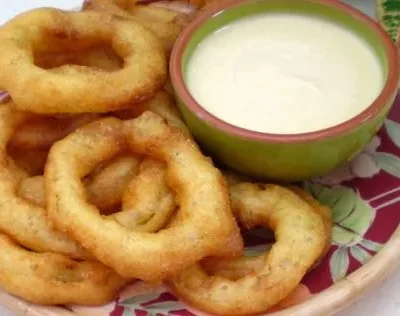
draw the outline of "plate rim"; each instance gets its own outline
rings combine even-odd
[[[372,257],[371,260],[353,272],[349,274],[343,279],[324,290],[315,294],[304,302],[286,309],[272,313],[265,314],[269,316],[320,316],[322,312],[325,315],[331,315],[341,310],[350,305],[366,292],[377,287],[400,266],[400,224],[381,250]]]
[[[275,312],[264,314],[267,316],[320,316],[322,313],[327,316],[332,315],[349,306],[367,292],[375,289],[396,270],[400,268],[400,223],[382,249],[373,256],[370,261],[348,275],[343,279],[320,292],[315,294],[310,298],[300,304]],[[9,294],[0,288],[0,306],[3,306],[13,312],[22,313],[27,316],[66,316],[83,315],[61,307],[55,306],[46,306],[36,305]],[[397,44],[400,54],[400,36]]]
[[[270,316],[307,316],[332,315],[350,305],[366,292],[377,287],[398,268],[400,267],[400,225],[398,225],[395,231],[382,249],[372,257],[370,261],[348,275],[343,279],[324,290],[315,294],[304,302],[277,312],[264,314]],[[33,304],[11,295],[3,291],[0,295],[0,305],[16,312],[22,312],[27,316],[67,316],[80,315],[62,307],[50,306],[42,306]]]

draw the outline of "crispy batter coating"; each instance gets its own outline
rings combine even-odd
[[[32,203],[37,206],[44,208],[46,207],[45,192],[45,186],[43,176],[34,176],[23,179],[18,187],[17,195],[22,198]]]
[[[145,159],[141,165],[138,174],[128,185],[123,191],[122,200],[122,211],[111,215],[117,222],[124,226],[139,232],[157,232],[166,225],[174,211],[176,210],[175,197],[166,184],[166,164],[160,161],[152,159]]]
[[[5,105],[0,108],[0,150],[0,230],[13,238],[19,243],[28,248],[37,251],[48,251],[65,254],[75,258],[92,257],[88,253],[81,248],[78,244],[56,229],[48,222],[45,209],[37,206],[21,198],[17,194],[17,188],[21,181],[28,176],[24,171],[17,167],[13,161],[7,153],[7,144],[11,136],[16,128],[23,123],[26,117],[24,113],[14,111],[10,106]]]
[[[45,173],[48,215],[59,228],[77,240],[99,260],[112,267],[122,276],[145,280],[158,281],[176,274],[204,257],[214,255],[239,255],[243,248],[243,242],[230,209],[228,193],[223,177],[210,161],[202,155],[195,143],[178,130],[170,127],[158,116],[150,112],[145,112],[139,118],[123,122],[113,118],[106,118],[84,126],[57,143],[51,148]],[[153,234],[130,231],[113,220],[102,217],[94,206],[87,203],[85,197],[85,189],[80,179],[89,173],[98,162],[108,159],[127,147],[139,154],[148,156],[166,162],[168,185],[175,194],[179,209],[173,225]]]
[[[197,264],[189,268],[172,281],[173,286],[180,297],[191,303],[196,307],[211,313],[223,315],[244,315],[261,313],[278,303],[293,291],[308,270],[323,253],[327,238],[323,218],[310,205],[293,192],[280,186],[248,183],[241,183],[230,187],[230,193],[233,212],[237,218],[245,227],[250,228],[256,225],[263,225],[275,231],[276,241],[270,251],[263,256],[264,265],[256,270],[244,275],[238,275],[248,271],[238,271],[235,279],[230,279],[228,275],[208,275],[201,265]],[[247,267],[242,263],[240,267]]]
[[[131,154],[127,154],[115,158],[110,162],[91,174],[86,180],[86,189],[88,201],[99,208],[102,214],[105,214],[116,211],[117,208],[120,207],[122,194],[124,190],[130,182],[137,175],[140,163],[140,157]]]
[[[106,13],[126,18],[140,23],[150,30],[156,36],[160,39],[160,40],[168,53],[171,49],[176,39],[183,29],[189,20],[185,19],[184,17],[186,13],[164,7],[160,7],[148,5],[144,5],[136,4],[136,1],[99,0],[93,0],[84,4],[84,11],[94,11]]]
[[[66,136],[80,126],[82,126],[94,120],[99,117],[99,115],[93,114],[81,114],[65,117],[61,117],[33,115],[22,125],[15,131],[10,141],[9,145],[15,148],[23,148],[29,150],[33,149],[38,150],[49,149],[52,145],[52,144]]]
[[[256,256],[244,256],[233,259],[207,258],[201,262],[201,265],[208,274],[222,276],[220,277],[225,277],[231,280],[237,280],[246,276],[252,273],[256,273],[261,270],[264,266],[265,255],[260,255]],[[331,209],[323,205],[312,197],[309,193],[296,186],[290,186],[289,189],[295,193],[311,206],[312,210],[316,212],[322,218],[324,226],[326,244],[325,249],[317,259],[316,265],[323,258],[331,246],[332,226],[332,213]],[[229,172],[223,174],[231,179],[230,185],[233,186],[245,181],[241,177]],[[309,268],[309,270],[314,269],[315,264]]]
[[[176,102],[169,92],[161,90],[156,94],[154,98],[144,104],[143,105],[143,109],[148,110],[164,118],[168,123],[171,127],[178,128],[189,137],[191,137],[191,134],[188,128],[185,124],[181,115],[177,107]],[[130,119],[138,117],[141,113],[137,114],[136,107],[131,109],[122,110],[111,113],[112,115],[122,119]]]
[[[165,177],[166,171],[165,163],[151,159],[146,159],[139,165],[140,159],[133,155],[125,155],[116,158],[95,172],[93,176],[86,178],[86,189],[88,202],[96,206],[103,215],[111,214],[107,217],[115,220],[123,226],[139,232],[156,232],[165,226],[176,209],[175,198],[167,186]],[[18,196],[38,206],[46,207],[45,194],[45,185],[43,176],[35,176],[22,180],[18,188]],[[122,205],[121,211],[115,211]]]
[[[0,28],[0,45],[2,52],[0,60],[0,85],[8,91],[18,109],[39,113],[61,113],[106,112],[129,107],[152,98],[156,92],[165,84],[167,73],[166,55],[159,40],[146,28],[137,22],[95,12],[69,12],[56,9],[43,8],[33,10],[16,16]],[[116,53],[124,62],[123,68],[112,72],[108,72],[94,68],[76,65],[65,65],[58,71],[42,69],[34,64],[34,55],[39,53],[74,51],[102,44],[110,44]]]
[[[118,292],[121,287],[128,283],[129,281],[119,276],[109,268],[95,261],[74,261],[66,256],[52,253],[36,253],[25,249],[13,241],[4,234],[0,233],[0,284],[3,289],[12,294],[23,298],[33,303],[51,305],[69,304],[98,305],[106,303],[116,298]]]

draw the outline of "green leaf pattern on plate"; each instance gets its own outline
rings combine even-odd
[[[335,282],[339,281],[345,277],[347,273],[349,265],[349,259],[347,251],[347,249],[343,247],[338,247],[332,255],[330,259],[330,271],[332,279]]]
[[[305,189],[311,193],[318,200],[332,209],[334,225],[332,239],[334,245],[350,247],[359,243],[363,240],[364,234],[368,231],[374,220],[376,212],[367,202],[363,200],[357,192],[350,188],[342,186],[332,188],[318,184],[307,182],[305,185]]]
[[[159,298],[160,294],[161,293],[155,292],[154,293],[150,293],[143,295],[138,296],[130,298],[121,302],[119,302],[119,305],[131,308],[143,308],[143,306],[141,305],[156,299]]]
[[[388,153],[381,152],[377,152],[374,156],[375,159],[378,167],[382,170],[391,175],[395,177],[400,178],[400,159],[396,156],[392,154]]]
[[[146,311],[147,311],[155,315],[158,314],[164,314],[165,316],[166,311],[175,311],[187,309],[186,308],[183,304],[178,301],[168,301],[166,302],[157,303],[150,305],[146,306]]]
[[[372,257],[367,251],[362,248],[358,246],[355,246],[350,248],[350,252],[354,259],[355,258],[359,263],[363,264],[367,263]]]
[[[139,310],[146,311],[148,316],[155,316],[159,314],[165,315],[169,315],[171,311],[185,310],[187,307],[183,303],[171,299],[163,301],[159,301],[149,304],[149,302],[159,299],[162,292],[156,291],[158,292],[149,293],[142,295],[132,297],[121,302],[117,305],[124,307],[123,316],[131,315],[135,315],[135,310]]]
[[[133,312],[129,309],[124,309],[123,314],[122,312],[122,316],[132,316],[133,314]]]
[[[363,239],[360,243],[360,245],[366,249],[370,250],[371,251],[376,252],[380,251],[383,247],[383,245],[379,243],[375,242],[365,239]]]
[[[304,183],[304,187],[308,191],[318,200],[332,209],[334,225],[332,234],[332,243],[338,247],[333,253],[330,259],[330,266],[331,278],[335,282],[343,278],[347,273],[351,256],[361,264],[365,264],[372,256],[376,252],[380,251],[384,245],[377,242],[369,240],[364,237],[374,221],[377,211],[387,206],[400,201],[398,196],[374,208],[366,201],[362,199],[358,191],[340,184],[340,181],[336,183],[331,183],[323,178],[310,182]],[[377,137],[376,140],[370,144],[371,148],[367,148],[360,154],[372,161],[366,162],[358,157],[348,164],[349,170],[353,173],[353,177],[343,177],[342,181],[347,181],[360,176],[369,172],[363,172],[363,168],[371,167],[371,163],[376,166],[376,175],[380,170],[396,178],[400,178],[400,157],[387,152],[380,152],[377,149],[381,143]],[[389,119],[385,123],[386,131],[394,145],[400,148],[400,124]],[[393,192],[389,191],[378,197],[388,196]],[[388,7],[394,5],[386,1],[385,4]]]
[[[371,226],[375,218],[376,210],[370,206],[368,202],[363,200],[357,190],[343,186],[330,187],[315,183],[306,182],[303,187],[322,203],[330,207],[333,213],[333,220],[334,224],[332,234],[332,243],[338,247],[331,256],[330,261],[330,271],[332,280],[335,282],[345,277],[347,273],[351,256],[361,264],[366,263],[372,256],[366,249],[372,252],[378,252],[383,246],[376,242],[365,239],[364,236]]]
[[[387,119],[384,124],[387,132],[389,136],[395,145],[400,148],[400,124],[392,120],[388,119]]]
[[[390,153],[377,151],[371,153],[371,158],[372,156],[378,169],[383,171],[397,178],[400,178],[400,158]],[[389,119],[385,120],[385,126],[387,133],[394,144],[400,149],[400,124]]]

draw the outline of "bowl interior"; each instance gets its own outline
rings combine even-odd
[[[362,20],[353,15],[351,15],[330,2],[307,0],[253,0],[240,3],[235,3],[216,13],[212,17],[207,19],[196,28],[187,44],[183,55],[181,68],[185,77],[187,65],[190,58],[196,48],[201,42],[206,37],[211,33],[238,19],[256,14],[288,12],[307,15],[318,16],[331,20],[342,25],[356,33],[368,43],[379,58],[382,65],[385,77],[387,77],[388,69],[388,61],[384,45],[381,36]]]
[[[356,127],[362,122],[367,120],[376,115],[387,101],[397,85],[397,73],[392,65],[396,64],[396,53],[390,40],[374,21],[355,9],[343,4],[339,1],[327,0],[252,0],[248,1],[234,0],[226,4],[223,9],[215,9],[202,15],[190,25],[180,40],[176,51],[182,50],[176,60],[177,71],[173,69],[171,76],[178,78],[175,88],[185,104],[200,117],[210,124],[240,137],[263,140],[288,142],[320,139],[333,134],[341,134]],[[294,13],[321,17],[342,25],[355,33],[367,42],[380,61],[385,80],[383,91],[373,104],[357,116],[339,125],[315,132],[300,134],[284,135],[260,133],[233,126],[215,117],[197,103],[184,83],[188,62],[196,47],[211,33],[238,19],[252,15],[270,13],[282,13],[280,12]],[[184,81],[179,83],[179,77]],[[173,72],[179,73],[177,77]],[[176,61],[170,61],[172,65]]]

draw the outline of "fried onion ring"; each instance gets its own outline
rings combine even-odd
[[[122,198],[122,211],[111,215],[117,222],[124,226],[139,232],[156,232],[165,226],[176,208],[175,203],[175,197],[166,185],[166,167],[163,162],[151,159],[145,159],[142,163],[138,174],[129,184],[125,189]]]
[[[95,114],[80,114],[80,115],[58,118],[60,117],[54,117],[35,115],[31,115],[30,119],[16,130],[10,141],[9,146],[20,148],[37,150],[48,149],[52,146],[52,144],[66,136],[80,126],[84,125],[96,119],[99,116]]]
[[[317,200],[313,198],[310,194],[299,187],[295,186],[289,186],[289,189],[295,193],[310,205],[315,212],[320,215],[323,221],[325,229],[326,239],[326,243],[324,252],[321,255],[318,261],[323,257],[324,257],[331,247],[332,235],[333,225],[332,210],[328,207],[322,204]]]
[[[91,10],[99,12],[103,12],[111,14],[125,17],[130,18],[129,12],[137,5],[137,0],[91,0],[89,1],[85,1],[82,8],[84,10]]]
[[[0,46],[2,50],[2,57],[0,61],[0,84],[9,92],[18,109],[38,113],[61,113],[106,112],[129,107],[152,98],[157,90],[164,86],[167,74],[166,56],[158,39],[148,30],[135,21],[117,18],[110,15],[93,12],[71,12],[54,9],[45,8],[34,10],[18,15],[3,26],[0,30]],[[109,43],[124,62],[124,67],[117,71],[111,72],[99,71],[98,69],[75,65],[64,66],[61,72],[45,70],[34,65],[34,55],[47,52],[68,51],[73,44],[74,50]]]
[[[262,269],[234,280],[217,275],[208,275],[201,265],[197,264],[189,268],[171,282],[178,295],[198,308],[211,313],[223,315],[242,315],[262,313],[278,303],[293,291],[306,273],[323,252],[326,244],[326,236],[324,223],[320,215],[315,212],[311,206],[290,190],[274,185],[259,185],[248,183],[241,183],[230,188],[230,193],[233,212],[237,218],[245,227],[250,228],[259,224],[275,230],[276,242],[269,252],[264,255],[264,265]]]
[[[120,206],[123,193],[125,188],[138,172],[140,159],[133,155],[125,155],[115,158],[106,164],[101,166],[89,175],[85,180],[88,203],[94,204],[100,210],[102,214],[112,213]],[[38,206],[45,207],[46,203],[45,198],[45,186],[43,176],[36,176],[24,179],[20,183],[18,190],[18,195],[23,198]]]
[[[92,257],[75,242],[62,233],[54,229],[52,225],[48,222],[44,209],[36,206],[21,198],[17,194],[17,190],[18,186],[23,179],[27,177],[26,172],[16,166],[14,162],[7,153],[7,144],[14,131],[19,125],[23,124],[27,116],[23,113],[14,111],[11,106],[5,105],[0,108],[0,217],[0,230],[10,236],[22,245],[32,250],[41,252],[46,251],[65,254],[74,258],[88,258]]]
[[[158,116],[150,112],[146,112],[136,119],[127,121],[121,121],[115,118],[106,118],[84,126],[55,144],[50,151],[45,173],[48,214],[58,228],[70,235],[78,241],[100,261],[113,268],[122,276],[153,281],[159,281],[176,274],[204,257],[214,255],[239,255],[243,248],[243,241],[229,206],[229,198],[225,182],[220,172],[201,153],[195,143],[178,130],[170,127]],[[166,162],[168,183],[179,205],[179,211],[172,226],[153,234],[131,231],[111,219],[103,218],[95,207],[86,202],[84,185],[79,180],[84,177],[101,161],[105,160],[128,148],[138,154],[143,154]]]
[[[108,216],[115,220],[123,226],[136,231],[145,232],[155,232],[164,227],[169,220],[172,214],[176,209],[174,197],[168,188],[165,181],[165,173],[166,169],[164,164],[158,161],[151,159],[145,159],[138,169],[139,161],[137,157],[130,155],[126,155],[115,159],[108,164],[96,171],[93,177],[86,179],[86,188],[88,201],[99,209],[103,215],[114,211],[118,208],[122,201],[122,210]],[[18,195],[22,198],[29,201],[34,204],[42,207],[46,207],[45,194],[45,186],[43,176],[34,176],[36,177],[27,178],[22,181],[18,189]]]
[[[142,24],[156,35],[161,41],[167,52],[171,50],[176,39],[181,32],[188,21],[181,16],[186,16],[185,12],[170,9],[165,7],[161,7],[146,5],[138,5],[133,1],[101,0],[94,0],[84,4],[84,10],[108,13],[133,20]]]
[[[131,154],[117,157],[110,161],[103,164],[95,169],[85,180],[88,201],[96,206],[100,210],[102,214],[108,214],[114,212],[119,208],[124,189],[137,173],[140,159]],[[150,184],[146,177],[155,171],[155,166],[148,168],[142,166],[143,172],[130,186],[131,193],[125,191],[125,201],[131,201],[122,206],[121,214],[115,214],[115,218],[122,224],[127,227],[134,228],[141,231],[154,232],[161,228],[163,219],[166,219],[173,210],[164,204],[162,209],[158,209],[154,207],[147,208],[147,212],[144,212],[145,206],[150,199],[133,199],[127,198],[129,194],[138,195],[144,194],[147,187],[140,186]],[[190,136],[190,132],[185,125],[172,97],[166,92],[161,91],[144,107],[161,116],[167,120],[169,126],[179,128],[187,135]],[[19,196],[39,206],[44,206],[45,202],[42,198],[44,197],[44,184],[38,182],[43,181],[42,177],[26,178],[21,184],[18,191]],[[125,119],[138,117],[135,109],[131,110],[123,110],[112,113],[116,116]],[[151,192],[155,192],[156,185],[152,184],[153,191],[149,190]],[[29,175],[41,174],[44,172],[40,171]],[[45,135],[36,137],[45,140]],[[47,150],[44,154],[44,158],[47,159]],[[32,150],[23,152],[30,154]],[[158,188],[165,191],[165,183],[163,188]],[[27,128],[25,123],[21,128]],[[29,156],[29,160],[36,157]],[[44,166],[45,160],[43,162],[40,166]],[[151,163],[144,163],[149,166]],[[55,139],[49,139],[50,142]],[[39,193],[40,188],[43,188]]]
[[[169,94],[166,92],[162,91],[157,94],[153,100],[149,102],[148,109],[152,112],[164,118],[167,122],[169,126],[180,129],[187,137],[192,137],[190,132],[188,128],[184,122],[182,117],[176,105],[175,99]]]
[[[98,305],[107,303],[116,297],[120,288],[129,281],[119,276],[109,268],[97,262],[92,262],[88,261],[78,262],[62,255],[51,253],[37,253],[27,250],[20,246],[5,235],[0,232],[0,284],[3,289],[8,292],[36,304],[55,305],[70,304]]]
[[[102,214],[106,214],[114,211],[121,205],[121,197],[124,190],[137,173],[139,168],[140,158],[132,154],[120,156],[114,159],[109,163],[90,175],[86,180],[87,201],[98,207]]]
[[[238,280],[252,274],[255,274],[262,270],[265,266],[265,254],[257,256],[244,256],[232,259],[224,259],[211,257],[205,259],[200,262],[201,267],[203,268],[208,275],[214,275],[234,281]]]
[[[18,196],[32,203],[37,206],[44,208],[46,207],[45,190],[45,186],[43,176],[35,176],[23,179],[20,184],[17,192]]]
[[[233,280],[237,280],[244,277],[249,274],[258,272],[265,266],[265,255],[260,255],[258,256],[245,256],[233,259],[208,258],[202,261],[201,265],[208,274],[221,276]],[[311,206],[314,211],[322,218],[324,226],[326,241],[325,249],[310,270],[314,268],[316,264],[318,264],[320,259],[324,257],[331,246],[332,224],[332,211],[327,207],[323,205],[316,200],[309,194],[307,192],[296,186],[290,186],[289,189],[295,193]],[[244,181],[239,181],[239,177],[235,175],[235,180],[237,180],[234,185]],[[231,174],[228,176],[233,180],[233,175]]]
[[[159,91],[152,100],[148,102],[144,107],[148,110],[162,117],[167,121],[169,126],[173,127],[178,128],[187,136],[191,137],[191,134],[188,128],[183,121],[183,119],[177,107],[174,99],[168,92],[164,91]],[[114,112],[113,115],[119,118],[124,119],[130,119],[135,118],[138,116],[135,109],[128,109]]]

